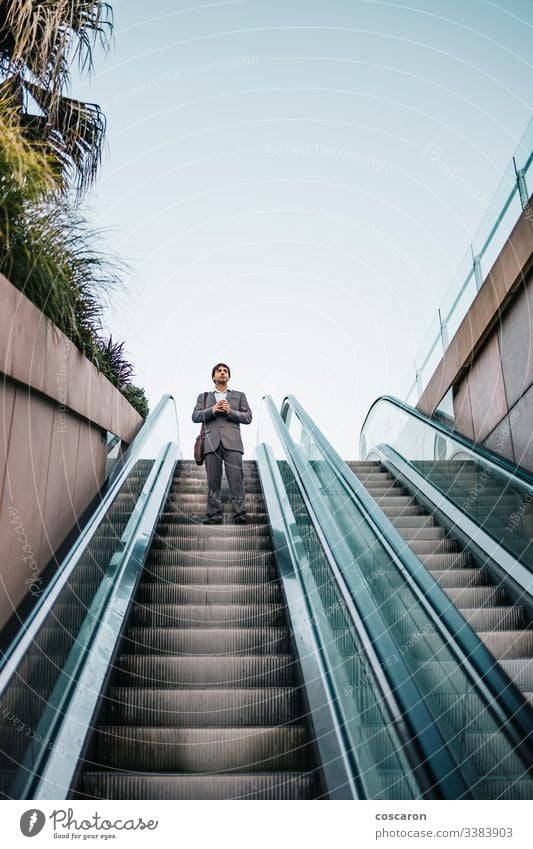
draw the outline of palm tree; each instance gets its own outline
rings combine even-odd
[[[81,71],[92,71],[92,47],[97,41],[107,50],[112,32],[112,10],[110,4],[96,0],[47,0],[43,3],[32,0],[0,0],[0,101],[11,105],[10,114],[16,114],[19,130],[27,141],[38,144],[54,164],[58,182],[63,188],[73,181],[79,197],[94,180],[101,156],[105,133],[105,118],[98,105],[81,102],[65,95],[70,83],[70,69],[72,62],[77,60]]]

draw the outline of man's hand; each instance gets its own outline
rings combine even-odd
[[[220,413],[226,413],[230,412],[230,406],[228,401],[223,399],[215,404],[212,408],[212,412],[215,414]]]

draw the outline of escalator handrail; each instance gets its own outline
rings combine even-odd
[[[283,400],[281,415],[284,421],[291,406],[309,430],[337,475],[345,484],[366,515],[367,521],[379,534],[382,541],[395,559],[426,612],[430,615],[437,630],[446,637],[449,647],[469,674],[473,683],[484,696],[488,708],[519,753],[529,769],[533,763],[533,711],[526,699],[504,672],[472,628],[450,602],[449,598],[426,569],[420,569],[420,562],[414,553],[407,549],[404,540],[358,478],[341,458],[295,397],[290,395]]]
[[[375,408],[382,402],[387,402],[405,412],[446,437],[454,440],[485,464],[496,467],[498,472],[502,474],[529,495],[533,494],[533,475],[523,468],[514,464],[487,448],[476,443],[438,420],[429,417],[394,396],[382,395],[373,402],[366,415],[360,433],[359,443],[360,449],[363,438],[366,425]],[[365,459],[362,454],[360,450],[361,459]]]
[[[161,511],[166,501],[179,453],[176,443],[168,443],[162,447],[139,496],[112,560],[110,572],[102,582],[91,604],[87,609],[86,616],[37,726],[36,732],[22,759],[13,790],[16,799],[66,799],[70,790],[108,671],[127,616]],[[42,739],[49,741],[49,745],[41,746]]]
[[[434,793],[436,788],[449,788],[443,798],[474,798],[453,753],[430,711],[390,631],[378,605],[369,591],[364,588],[364,580],[358,585],[356,593],[350,589],[355,573],[353,556],[348,548],[346,559],[340,554],[347,549],[342,533],[324,505],[313,475],[306,474],[300,456],[282,417],[270,396],[265,396],[264,400],[272,422],[281,441],[301,492],[308,512],[330,562],[355,630],[364,645],[366,654],[390,716],[408,759],[426,798],[439,798]],[[327,538],[323,529],[327,524],[337,532],[335,541]],[[354,598],[365,605],[364,617],[359,614]],[[398,659],[391,667],[385,660],[392,655]],[[379,638],[372,638],[370,628]]]
[[[39,597],[27,620],[0,656],[0,699],[27,651],[32,644],[50,612],[52,606],[64,588],[91,540],[138,459],[142,448],[153,432],[168,404],[172,405],[176,418],[176,441],[179,449],[179,433],[174,397],[169,394],[164,394],[139,431],[125,453],[120,463],[115,466],[110,475],[103,495],[86,526],[82,530],[44,591]]]

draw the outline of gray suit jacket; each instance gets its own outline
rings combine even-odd
[[[231,412],[226,414],[222,413],[213,413],[212,408],[216,402],[215,394],[211,390],[207,395],[205,412],[203,408],[203,393],[199,394],[192,416],[193,423],[205,423],[206,430],[204,446],[204,454],[216,451],[221,442],[224,448],[244,453],[244,449],[240,432],[240,425],[252,423],[252,413],[249,407],[245,394],[235,390],[227,390],[227,400],[231,408]]]

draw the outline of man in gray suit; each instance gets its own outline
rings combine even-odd
[[[223,461],[232,497],[234,522],[238,524],[246,524],[246,516],[242,458],[244,450],[240,430],[240,424],[251,424],[252,414],[244,393],[228,389],[227,385],[231,374],[230,369],[225,363],[219,363],[212,368],[212,378],[215,383],[215,390],[207,394],[204,407],[204,393],[199,395],[192,416],[193,423],[205,423],[205,433],[204,450],[208,489],[207,512],[204,524],[222,524],[221,482]]]

